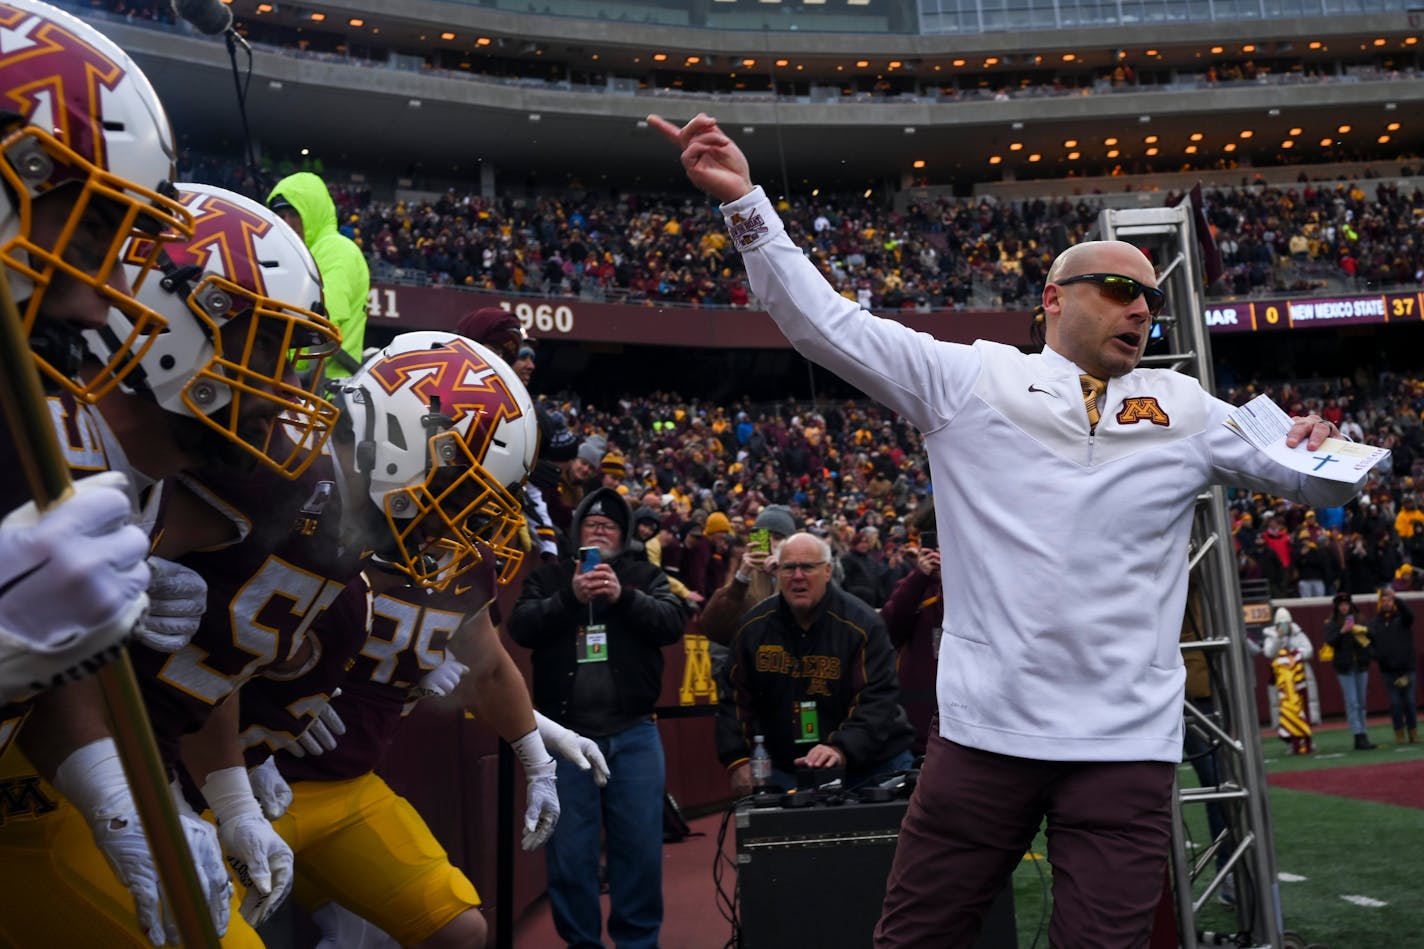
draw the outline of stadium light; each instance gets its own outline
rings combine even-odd
[[[988,161],[992,165],[996,165],[1002,163],[1002,156],[994,155],[995,156],[990,156]]]
[[[1064,141],[1063,146],[1066,148],[1071,149],[1077,146],[1078,142],[1076,139],[1069,139]]]
[[[1158,142],[1158,135],[1149,135],[1144,138],[1144,143],[1149,145],[1154,144]]]
[[[1152,121],[1152,117],[1149,115],[1139,115],[1138,120],[1139,124],[1147,124]]]
[[[1337,127],[1337,132],[1342,135],[1347,134],[1351,131],[1351,126],[1347,124],[1343,124]]]
[[[1387,131],[1393,132],[1399,130],[1401,126],[1399,122],[1390,122],[1386,127]]]
[[[1118,144],[1118,139],[1115,137],[1104,138],[1104,144],[1107,146],[1114,146]]]
[[[1106,153],[1106,157],[1113,159],[1117,158],[1121,152],[1117,149],[1111,149]]]
[[[1298,137],[1303,133],[1303,129],[1299,127],[1294,127],[1290,129],[1288,134],[1292,137]]]
[[[1391,139],[1391,135],[1385,134],[1378,137],[1377,142],[1380,144],[1387,144]]]
[[[1012,151],[1019,151],[1023,149],[1023,144],[1019,142],[1010,143],[1009,148]]]
[[[1239,137],[1243,139],[1249,139],[1253,137],[1254,131],[1248,129],[1240,132]]]
[[[1150,157],[1158,155],[1159,149],[1155,147],[1149,147],[1145,152],[1146,155]]]
[[[1203,133],[1199,132],[1193,132],[1189,137],[1190,141],[1195,142],[1202,141],[1204,137]]]
[[[1081,157],[1081,153],[1077,151],[1071,151],[1066,156],[1068,160],[1077,160]]]

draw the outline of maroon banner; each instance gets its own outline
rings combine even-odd
[[[538,339],[610,342],[704,348],[789,348],[789,344],[764,311],[683,306],[595,303],[573,298],[530,298],[438,287],[418,287],[377,284],[371,290],[368,305],[369,324],[398,331],[433,330],[454,331],[461,316],[474,309],[496,305],[517,315],[530,335]],[[902,310],[883,314],[944,341],[970,343],[979,338],[1015,345],[1027,345],[1030,316],[1025,312],[943,310],[926,313]]]
[[[765,311],[650,304],[596,303],[573,298],[508,297],[499,294],[444,287],[377,285],[370,292],[368,312],[372,326],[384,326],[396,331],[433,330],[454,331],[460,317],[471,310],[495,305],[516,314],[529,334],[536,338],[709,348],[790,348],[787,342]],[[1424,315],[1424,295],[1416,291],[1342,297],[1315,297],[1211,303],[1203,313],[1210,333],[1260,332],[1351,325],[1420,322]],[[1012,311],[904,310],[879,313],[943,341],[968,343],[982,338],[1017,346],[1028,345],[1029,313]]]

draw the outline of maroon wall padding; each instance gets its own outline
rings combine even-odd
[[[461,315],[481,307],[503,307],[518,315],[530,334],[539,339],[606,342],[710,348],[790,349],[789,343],[764,310],[706,309],[684,305],[660,305],[589,302],[575,298],[510,297],[491,292],[463,291],[447,288],[377,284],[371,289],[368,325],[396,332],[423,330],[455,331]],[[1018,346],[1028,345],[1030,320],[1027,312],[939,310],[927,313],[903,310],[880,313],[944,341],[968,343],[981,338]]]

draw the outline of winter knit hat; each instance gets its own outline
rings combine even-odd
[[[730,521],[726,515],[718,510],[710,514],[707,518],[703,530],[704,536],[711,536],[721,533],[730,533],[731,529]]]
[[[767,530],[784,538],[796,533],[795,521],[790,509],[782,505],[769,505],[760,512],[755,521],[754,528]]]

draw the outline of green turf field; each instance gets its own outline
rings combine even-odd
[[[1306,944],[1334,949],[1402,949],[1424,945],[1424,900],[1420,896],[1420,879],[1424,866],[1424,810],[1275,787],[1269,791],[1285,928],[1300,935]],[[1333,728],[1317,732],[1315,755],[1288,757],[1283,744],[1269,736],[1263,739],[1267,773],[1424,761],[1424,744],[1395,746],[1387,721],[1370,729],[1379,750],[1355,752],[1347,729]],[[1030,856],[1021,864],[1014,877],[1019,947],[1047,949],[1050,868],[1041,858],[1046,844],[1041,833]],[[1199,923],[1210,930],[1235,931],[1235,913],[1214,903],[1200,915]],[[1203,807],[1193,806],[1186,810],[1189,831],[1201,841],[1208,840]],[[1181,773],[1182,784],[1195,785],[1195,774],[1184,764]]]

